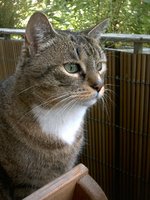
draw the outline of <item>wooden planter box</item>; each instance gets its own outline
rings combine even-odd
[[[88,173],[88,169],[82,164],[79,164],[71,170],[65,174],[53,181],[46,185],[27,197],[22,200],[107,200],[107,199],[104,193],[100,187]]]

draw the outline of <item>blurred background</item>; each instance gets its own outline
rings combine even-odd
[[[111,24],[108,31],[118,33],[127,33],[146,34],[150,34],[150,0],[81,0],[25,0],[0,0],[0,27],[13,28],[24,28],[29,18],[33,12],[39,10],[44,12],[52,22],[56,28],[67,29],[73,29],[80,30],[94,25],[106,18],[110,18]]]

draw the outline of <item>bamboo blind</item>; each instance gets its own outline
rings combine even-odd
[[[106,96],[105,107],[104,109],[101,101],[89,111],[87,115],[87,122],[85,126],[85,131],[87,132],[86,145],[81,159],[83,163],[87,165],[90,170],[91,174],[94,178],[103,188],[109,199],[118,200],[150,200],[150,55],[125,53],[127,52],[108,51],[108,71],[106,79],[106,85],[108,89],[113,91]]]
[[[7,77],[13,73],[17,64],[18,58],[20,54],[20,51],[22,43],[21,41],[5,40],[0,40],[0,80],[3,79],[7,78]]]
[[[108,72],[105,80],[107,89],[104,101],[100,101],[92,108],[88,111],[85,126],[85,133],[86,137],[81,160],[89,169],[91,175],[101,186],[110,200],[150,200],[150,55],[142,54],[134,54],[123,52],[109,50],[107,51],[108,63]],[[16,66],[22,42],[20,41],[0,40],[0,79],[6,78],[8,75],[12,74]]]

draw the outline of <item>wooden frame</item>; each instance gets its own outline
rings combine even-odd
[[[27,197],[22,200],[107,200],[107,199],[104,193],[100,187],[94,180],[93,178],[88,175],[88,170],[83,164],[79,164],[71,170],[65,174],[53,181],[43,187]]]

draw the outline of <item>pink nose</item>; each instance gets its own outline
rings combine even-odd
[[[103,85],[100,83],[96,83],[91,86],[91,87],[97,91],[97,92],[101,92],[100,91]]]

